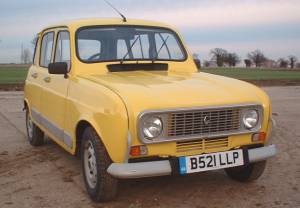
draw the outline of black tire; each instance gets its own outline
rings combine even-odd
[[[99,137],[93,128],[87,127],[84,131],[82,140],[81,149],[81,155],[83,175],[86,188],[88,193],[92,200],[99,202],[110,201],[116,197],[117,193],[118,180],[114,178],[109,174],[107,173],[107,169],[112,162],[106,150]],[[92,166],[90,162],[86,158],[88,158],[89,150],[88,150],[91,144],[93,145],[94,153],[96,164],[94,164],[97,171],[93,185],[94,187],[90,184],[88,177],[93,174],[90,167]]]
[[[226,174],[232,179],[241,182],[250,182],[258,179],[263,173],[265,169],[266,165],[266,161],[259,161],[261,162],[251,163],[245,166],[231,168],[225,169]]]
[[[44,144],[44,133],[31,119],[28,108],[26,111],[26,124],[27,136],[29,143],[33,146],[40,146]],[[31,124],[31,128],[30,126]]]

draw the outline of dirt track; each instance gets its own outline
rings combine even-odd
[[[0,207],[56,207],[128,207],[132,208],[137,207],[233,207],[300,207],[300,86],[294,87],[276,87],[264,88],[273,101],[273,115],[277,122],[277,132],[274,142],[277,146],[279,151],[278,155],[269,161],[265,174],[257,181],[253,183],[243,184],[228,179],[222,170],[194,175],[186,177],[162,177],[137,180],[121,181],[118,198],[113,202],[102,204],[94,204],[88,197],[85,191],[82,178],[79,159],[69,155],[51,141],[47,141],[47,145],[37,148],[33,148],[27,143],[25,133],[24,114],[22,110],[22,92],[0,92],[0,99]]]

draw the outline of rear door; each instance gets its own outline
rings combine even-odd
[[[41,113],[44,118],[44,125],[48,130],[52,137],[56,142],[60,144],[67,149],[71,149],[73,144],[71,138],[70,134],[64,131],[65,127],[66,104],[66,100],[68,89],[69,79],[63,75],[49,74],[47,70],[42,76],[44,84],[41,96]],[[65,29],[56,29],[55,34],[55,45],[53,55],[52,62],[67,62],[70,72],[71,66],[70,37],[69,32]]]

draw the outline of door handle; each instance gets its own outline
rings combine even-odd
[[[38,73],[35,72],[30,75],[35,79],[38,77]]]
[[[52,80],[51,79],[50,77],[45,77],[43,80],[48,83]]]

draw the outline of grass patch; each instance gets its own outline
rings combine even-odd
[[[28,67],[20,66],[0,66],[0,84],[4,85],[7,84],[20,84],[24,83],[25,80],[27,75]]]
[[[297,81],[300,80],[300,70],[282,70],[262,69],[250,68],[252,69],[240,68],[202,68],[201,71],[204,72],[235,78],[237,79],[253,81],[260,80],[293,80]],[[0,65],[0,85],[22,84],[25,80],[29,66],[19,65]]]
[[[295,71],[289,70],[281,70],[263,69],[259,69],[253,68],[249,69],[243,68],[203,68],[205,69],[201,69],[201,71],[218,75],[231,77],[234,78],[244,80],[300,80],[300,70],[293,70]]]

